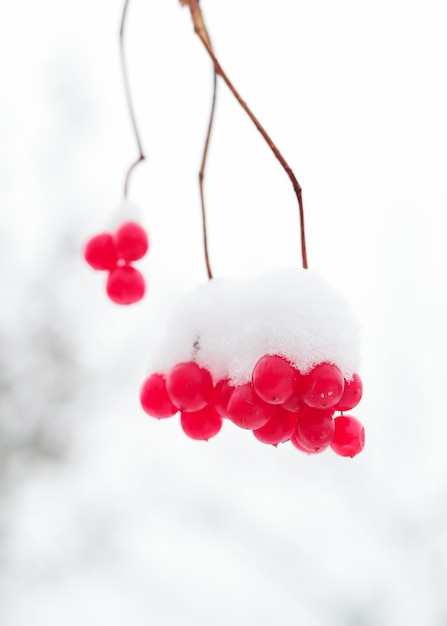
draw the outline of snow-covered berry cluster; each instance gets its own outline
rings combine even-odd
[[[126,221],[117,229],[115,233],[105,232],[96,235],[89,239],[84,248],[84,257],[86,261],[93,269],[108,272],[106,287],[107,294],[112,301],[121,305],[128,305],[140,301],[144,296],[146,287],[144,278],[140,271],[133,267],[132,263],[144,257],[148,249],[149,245],[147,233],[141,225],[134,221]]]
[[[315,453],[330,447],[341,456],[356,456],[364,447],[364,428],[355,417],[343,413],[354,408],[362,398],[362,382],[358,373],[357,326],[344,300],[317,274],[308,270],[286,269],[247,279],[214,279],[185,298],[179,304],[171,320],[168,334],[146,380],[141,389],[140,398],[143,409],[150,415],[159,419],[171,417],[179,413],[181,426],[186,434],[193,439],[206,440],[216,435],[225,420],[252,432],[260,442],[275,445],[288,441],[304,452]]]
[[[182,430],[190,437],[197,440],[208,440],[219,432],[225,419],[246,430],[250,430],[261,443],[276,445],[290,440],[299,449],[310,454],[322,451],[330,446],[338,455],[353,457],[364,448],[364,429],[355,417],[342,414],[334,419],[334,412],[349,410],[357,405],[362,395],[362,381],[357,373],[349,380],[345,380],[337,366],[329,363],[322,363],[313,368],[308,374],[303,374],[284,358],[278,355],[265,355],[255,364],[251,381],[240,385],[234,385],[227,379],[218,380],[214,385],[210,372],[193,361],[176,364],[167,375],[153,373],[146,380],[141,389],[140,398],[143,409],[150,415],[159,419],[172,417],[179,411]]]

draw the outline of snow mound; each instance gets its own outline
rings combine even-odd
[[[329,362],[337,365],[348,381],[359,368],[359,327],[345,298],[335,291],[327,281],[314,271],[297,268],[283,268],[250,278],[216,278],[197,288],[179,301],[168,323],[167,333],[151,365],[151,370],[167,374],[176,363],[193,360],[210,371],[215,382],[228,376],[234,384],[242,384],[251,380],[253,368],[259,358],[266,354],[277,354],[286,358],[304,374],[320,362]]]

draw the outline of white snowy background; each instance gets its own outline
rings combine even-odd
[[[0,7],[0,282],[0,626],[148,626],[296,626],[439,626],[447,624],[447,491],[446,338],[447,72],[446,9],[442,0],[379,0],[375,3],[277,0],[202,0],[202,6],[219,60],[291,165],[304,191],[309,263],[348,298],[361,324],[365,396],[355,412],[366,426],[367,446],[354,461],[326,453],[309,457],[286,445],[276,448],[260,445],[251,434],[226,425],[215,439],[203,444],[185,438],[176,419],[159,422],[143,414],[137,393],[167,316],[177,297],[206,280],[202,249],[197,177],[210,102],[211,65],[193,31],[189,14],[176,0],[133,0],[128,15],[127,47],[132,91],[148,160],[134,173],[130,197],[141,205],[152,246],[141,266],[150,285],[144,302],[129,308],[117,308],[104,296],[103,277],[84,266],[80,252],[86,238],[107,226],[121,198],[125,169],[136,155],[121,82],[117,37],[121,0],[22,1]],[[298,211],[290,182],[248,119],[222,84],[206,180],[212,266],[216,276],[244,276],[277,267],[300,264]]]

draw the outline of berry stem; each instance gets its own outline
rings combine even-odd
[[[187,6],[190,10],[195,32],[202,42],[208,54],[213,62],[216,74],[222,78],[229,89],[240,105],[251,119],[262,136],[285,171],[291,182],[298,202],[300,221],[301,241],[302,265],[305,270],[308,266],[305,237],[304,218],[304,212],[302,196],[302,189],[297,180],[292,170],[280,152],[275,144],[246,103],[242,98],[223,69],[215,55],[210,41],[199,4],[199,0],[179,0],[183,6]]]
[[[123,82],[127,106],[139,154],[137,159],[131,164],[126,173],[124,185],[124,197],[126,198],[128,194],[129,181],[131,174],[138,164],[146,158],[143,151],[142,144],[137,124],[131,95],[124,46],[124,35],[126,22],[127,12],[130,0],[124,0],[124,4],[122,14],[119,32],[120,56]]]
[[[207,228],[205,204],[204,191],[203,185],[208,151],[214,118],[217,90],[217,75],[214,69],[213,76],[213,89],[212,102],[208,126],[199,175],[199,182],[202,216],[203,236],[205,260],[208,278],[211,280],[213,276],[210,264],[207,234]]]

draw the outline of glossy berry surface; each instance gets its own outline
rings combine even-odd
[[[291,435],[290,441],[293,445],[296,448],[302,452],[306,453],[307,454],[317,454],[322,452],[329,446],[327,445],[326,445],[318,449],[316,449],[308,448],[301,443],[300,442],[298,438],[296,432]]]
[[[177,413],[177,407],[171,401],[168,395],[166,387],[166,378],[163,374],[154,373],[146,379],[141,388],[140,393],[140,400],[143,410],[151,416],[159,419],[171,417]]]
[[[344,389],[343,394],[339,402],[335,406],[334,408],[339,411],[343,411],[350,410],[356,406],[360,401],[362,397],[363,391],[363,385],[359,375],[355,373],[350,381],[345,380],[344,385]]]
[[[282,404],[291,396],[294,390],[294,382],[296,371],[285,359],[277,355],[265,355],[258,360],[253,370],[252,380],[254,388],[259,397],[265,402],[273,404]]]
[[[210,402],[213,392],[213,384],[211,375],[208,370],[202,368],[194,362],[190,361],[177,364],[169,373],[166,380],[168,394],[172,402],[182,411],[194,412],[203,408]]]
[[[297,419],[296,415],[283,409],[282,407],[277,407],[272,416],[265,425],[258,429],[253,430],[253,433],[256,438],[263,443],[275,445],[275,446],[290,439],[295,430]]]
[[[101,233],[91,238],[86,244],[84,248],[84,258],[91,267],[96,270],[112,270],[117,267],[118,258],[118,254],[113,236],[109,233]]]
[[[342,415],[335,418],[334,423],[335,429],[331,447],[336,454],[345,457],[353,457],[363,450],[365,442],[365,438],[364,427],[358,419],[350,415]]]
[[[235,388],[228,403],[228,416],[232,422],[243,428],[252,430],[260,428],[265,425],[275,410],[275,406],[264,402],[256,393],[251,383],[246,383]]]
[[[340,400],[342,396],[344,388],[344,378],[337,366],[329,363],[321,363],[315,367],[304,377],[303,386],[303,399],[305,404],[310,407],[323,409],[334,407]]]
[[[145,283],[143,275],[136,269],[130,266],[122,266],[111,271],[107,279],[106,288],[107,293],[110,299],[117,304],[123,305],[127,305],[135,303],[141,300],[145,293]]]
[[[127,262],[135,261],[142,258],[147,252],[149,245],[148,237],[146,231],[137,222],[125,222],[117,231],[115,237],[116,247],[119,258]]]
[[[325,448],[332,442],[334,435],[334,421],[330,412],[320,409],[304,409],[298,413],[298,417],[295,434],[295,438],[303,447],[317,451]]]
[[[285,410],[295,412],[301,409],[304,405],[303,395],[304,389],[304,385],[305,377],[296,369],[293,384],[293,391],[291,396],[281,405]]]
[[[222,418],[215,409],[210,404],[198,411],[192,412],[183,411],[181,414],[181,426],[186,435],[195,440],[207,440],[216,435],[220,430],[222,426]]]

